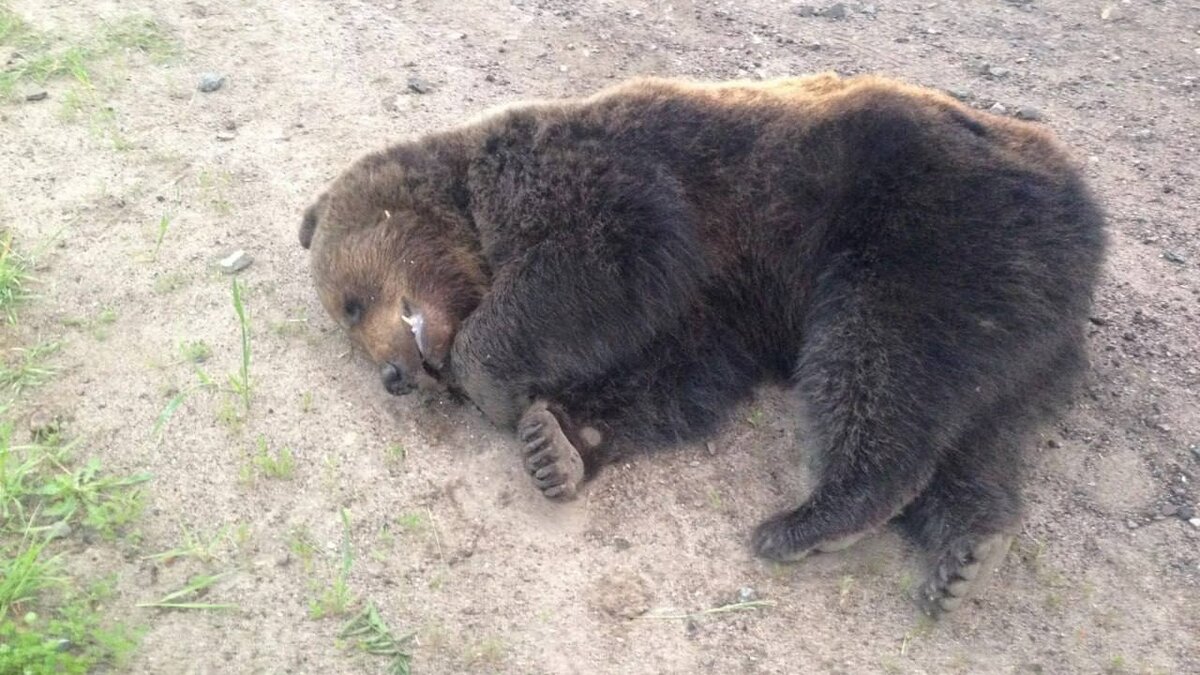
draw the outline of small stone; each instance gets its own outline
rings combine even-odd
[[[738,590],[738,602],[745,603],[755,601],[758,597],[756,591],[750,587],[743,587]]]
[[[24,95],[25,100],[32,102],[41,101],[47,99],[49,95],[46,89],[38,87],[27,90]]]
[[[60,417],[44,409],[40,408],[35,410],[30,414],[29,421],[29,430],[34,439],[40,442],[48,439],[58,434],[62,431],[62,421]]]
[[[1166,504],[1160,508],[1160,514],[1167,517],[1174,516],[1178,513],[1179,509],[1178,505],[1172,504]]]
[[[1102,9],[1100,13],[1100,17],[1103,21],[1112,22],[1116,22],[1123,21],[1125,17],[1124,11],[1116,4],[1110,4]]]
[[[1200,445],[1192,445],[1189,449],[1197,461],[1200,461]]]
[[[832,19],[837,20],[845,19],[848,15],[848,10],[845,4],[839,2],[827,7],[820,12],[821,16]]]
[[[799,5],[793,9],[795,14],[801,17],[812,17],[818,15],[818,9],[812,6],[806,5]]]
[[[632,543],[628,540],[622,537],[614,537],[611,542],[611,544],[616,551],[625,551],[632,547]]]
[[[1127,519],[1126,525],[1130,530],[1138,528],[1138,523],[1132,519]]]
[[[1194,507],[1190,505],[1181,505],[1177,511],[1178,515],[1181,519],[1190,520],[1196,516],[1196,512]]]
[[[961,101],[969,101],[974,98],[974,94],[970,90],[962,89],[950,89],[946,91],[953,97]]]
[[[716,455],[716,448],[715,444],[711,441],[707,441],[705,444],[706,449],[709,455],[712,456]]]
[[[988,112],[997,115],[1003,116],[1008,114],[1007,108],[1001,103],[997,102],[988,108]]]
[[[1048,439],[1046,443],[1049,448],[1056,449],[1062,446],[1060,442],[1055,439],[1051,438],[1052,439]]]
[[[426,94],[430,93],[435,89],[429,81],[417,76],[413,76],[408,79],[407,84],[408,89],[414,93],[421,94]]]
[[[1131,133],[1131,137],[1134,141],[1141,142],[1151,141],[1154,137],[1154,132],[1150,129],[1142,128],[1144,129],[1138,129]]]
[[[1168,250],[1163,252],[1162,257],[1169,262],[1177,264],[1184,264],[1186,261],[1186,259],[1177,253]]]
[[[201,76],[197,86],[198,90],[205,93],[215,92],[225,84],[226,76],[216,73],[206,73]]]
[[[242,271],[252,264],[253,258],[242,250],[238,250],[220,260],[218,264],[222,272],[229,274],[233,274]]]
[[[1200,530],[1200,518],[1192,518],[1187,521],[1195,528]]]
[[[225,130],[219,131],[216,135],[216,140],[225,142],[234,140],[236,137],[236,133],[232,131]]]
[[[223,127],[225,130],[232,131],[236,130],[238,127],[238,123],[232,119],[228,119],[223,122]]]
[[[1011,70],[1004,67],[992,65],[986,65],[983,69],[983,74],[986,76],[997,79],[1006,77],[1011,74]]]
[[[1015,113],[1015,117],[1022,120],[1031,121],[1039,121],[1043,119],[1043,114],[1039,109],[1029,106],[1020,106]]]

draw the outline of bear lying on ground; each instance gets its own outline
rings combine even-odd
[[[513,105],[463,125],[366,155],[339,176],[306,212],[300,232],[324,307],[376,361],[389,393],[439,386],[466,396],[494,423],[517,432],[532,481],[549,498],[569,497],[603,465],[629,452],[703,438],[761,382],[790,384],[807,411],[819,479],[805,502],[760,524],[752,536],[757,555],[783,560],[844,547],[874,528],[893,522],[927,553],[931,570],[919,597],[932,614],[956,608],[1003,558],[1020,515],[1019,458],[1027,434],[1064,405],[1083,365],[1083,329],[1104,253],[1103,214],[1055,139],[1036,126],[975,111],[940,93],[875,77],[842,78],[828,74],[756,83],[705,84],[661,79],[637,79],[583,99]]]

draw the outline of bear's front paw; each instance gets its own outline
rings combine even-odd
[[[525,467],[533,482],[548,499],[573,499],[584,476],[584,464],[578,449],[569,441],[556,417],[548,408],[545,402],[540,401],[533,404],[522,417],[518,426],[518,437],[526,444],[523,451]]]

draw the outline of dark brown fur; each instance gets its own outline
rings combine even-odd
[[[324,304],[381,365],[386,386],[398,394],[416,384],[448,387],[469,397],[491,420],[527,441],[526,467],[546,496],[571,495],[579,481],[626,452],[704,437],[716,428],[727,411],[765,380],[789,383],[806,404],[820,480],[803,504],[758,526],[754,549],[766,558],[789,559],[836,548],[889,521],[901,526],[929,555],[932,570],[921,597],[934,612],[953,608],[998,559],[1019,517],[1019,450],[1042,413],[1058,410],[1082,364],[1082,332],[1104,248],[1102,215],[1058,144],[1037,126],[974,111],[939,93],[871,77],[845,79],[822,75],[771,82],[712,85],[653,79],[633,81],[582,100],[516,105],[459,127],[368,155],[342,174],[305,215],[300,241],[313,249],[314,272]]]

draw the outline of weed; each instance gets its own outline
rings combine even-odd
[[[203,596],[219,580],[229,573],[223,573],[215,575],[198,575],[192,578],[180,589],[168,594],[158,601],[139,603],[135,606],[146,608],[176,609],[221,610],[238,608],[236,604],[223,604],[196,602],[191,599]]]
[[[411,512],[397,517],[396,521],[397,525],[407,532],[413,534],[422,532],[428,527],[428,522],[424,514],[417,512]]]
[[[385,449],[385,456],[388,462],[393,463],[400,463],[406,460],[407,456],[407,450],[403,444],[392,444]]]
[[[353,561],[353,557],[350,543],[350,527],[349,514],[345,509],[341,509],[341,516],[343,524],[343,536],[340,567],[333,583],[309,603],[310,617],[315,620],[330,616],[345,615],[354,601],[349,589],[348,580]]]
[[[311,412],[314,410],[313,395],[311,391],[306,391],[301,396],[301,411],[306,414]]]
[[[180,51],[179,44],[171,37],[166,29],[153,19],[142,17],[126,17],[106,26],[102,36],[101,51],[107,53],[119,51],[140,53],[154,63],[161,64],[169,61],[178,55]]]
[[[257,452],[252,458],[252,463],[265,477],[286,480],[293,479],[295,471],[295,461],[294,456],[290,448],[284,447],[276,453],[270,453],[265,437],[259,436],[257,440]]]
[[[56,372],[44,364],[46,358],[57,351],[62,345],[57,342],[48,342],[29,348],[13,349],[8,363],[0,363],[0,389],[7,389],[15,395],[19,395],[26,389],[44,384]]]
[[[292,530],[288,539],[288,548],[291,553],[300,559],[305,572],[309,574],[312,570],[314,557],[316,550],[316,545],[310,533],[304,527],[299,527]]]
[[[644,615],[643,618],[652,619],[694,620],[701,617],[736,612],[751,611],[767,607],[773,607],[775,602],[767,600],[752,600],[748,601],[732,603],[693,612],[681,612],[674,610],[664,610],[652,611]]]
[[[228,525],[209,536],[198,534],[186,527],[181,527],[183,540],[180,546],[170,550],[144,557],[144,559],[157,561],[168,565],[178,559],[191,558],[204,562],[211,562],[219,558],[221,551],[229,540],[228,531]]]
[[[345,625],[339,633],[339,639],[354,639],[358,647],[369,654],[390,657],[387,673],[393,675],[409,675],[411,655],[406,650],[416,632],[407,634],[397,639],[383,620],[374,604],[370,601],[357,616]]]
[[[5,317],[10,325],[17,322],[17,307],[30,298],[26,285],[29,280],[28,267],[27,261],[12,250],[11,243],[12,237],[11,233],[5,233],[0,240],[0,311]],[[0,22],[4,20],[0,12]],[[0,23],[0,30],[4,26]]]
[[[213,350],[205,341],[200,340],[182,342],[179,347],[180,354],[185,361],[196,363],[202,363],[212,356]]]
[[[78,470],[68,469],[70,447],[50,444],[13,445],[12,422],[0,418],[0,673],[61,672],[80,673],[119,665],[136,644],[137,637],[120,624],[107,624],[97,605],[106,591],[101,583],[81,595],[62,571],[62,554],[50,554],[51,541],[71,532],[71,522],[108,532],[126,521],[124,505],[141,502],[133,495],[145,477],[117,478],[100,475],[99,464],[94,459]],[[47,590],[54,588],[58,604],[49,604]]]
[[[507,649],[503,641],[495,637],[488,637],[470,646],[465,650],[464,659],[469,668],[477,668],[481,667],[493,669],[503,662]]]
[[[191,280],[187,274],[182,272],[173,272],[156,276],[153,285],[153,290],[156,294],[163,295],[170,294],[183,288],[189,284]]]
[[[250,329],[249,321],[243,298],[244,288],[235,277],[232,281],[232,298],[235,311],[239,323],[241,335],[241,357],[239,373],[229,377],[233,389],[242,399],[245,410],[248,414],[250,408],[251,390],[250,368],[251,360]]]
[[[160,250],[171,224],[171,218],[170,214],[164,212],[160,218],[157,228],[154,246],[151,256],[152,260],[157,261]]]
[[[756,428],[760,426],[765,419],[765,412],[761,409],[754,409],[748,416],[746,420],[750,426]]]

